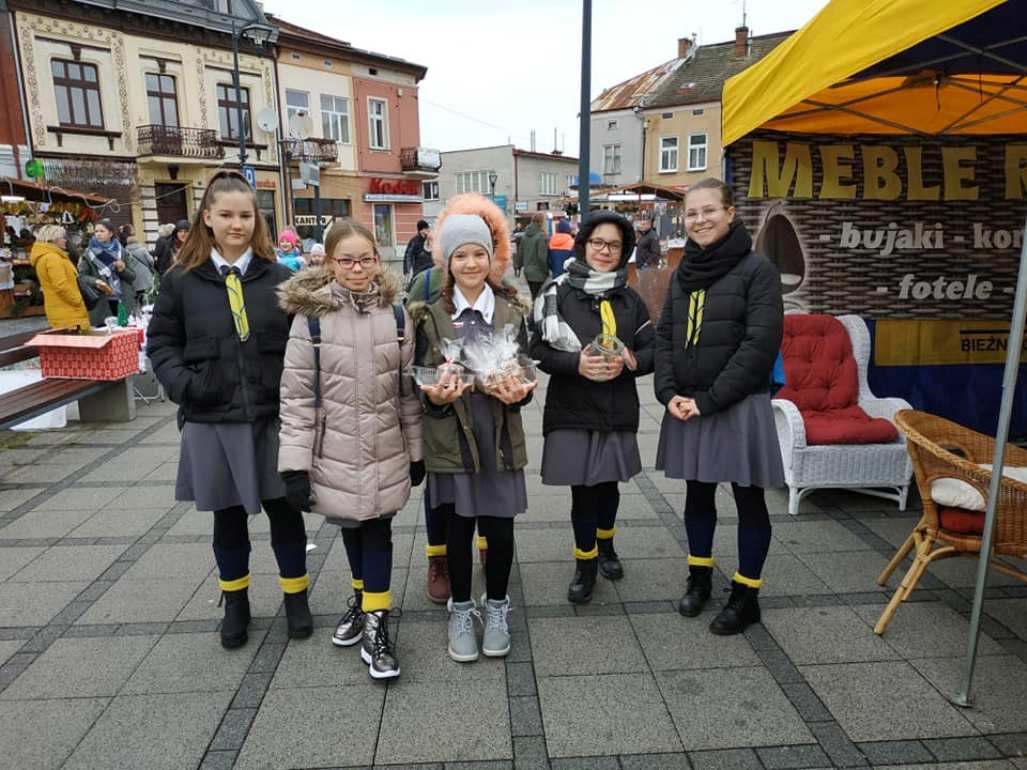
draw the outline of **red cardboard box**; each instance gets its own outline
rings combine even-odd
[[[139,372],[139,334],[137,329],[120,329],[112,333],[92,331],[74,335],[54,334],[39,334],[27,344],[38,347],[43,378],[85,379],[101,381],[116,381]]]

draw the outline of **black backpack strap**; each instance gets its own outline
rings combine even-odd
[[[315,409],[320,409],[322,405],[321,370],[320,354],[321,336],[321,327],[319,318],[308,316],[307,319],[308,329],[313,348],[315,372],[314,393],[315,405]]]

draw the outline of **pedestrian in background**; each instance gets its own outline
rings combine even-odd
[[[659,237],[654,228],[652,218],[647,214],[643,214],[637,223],[638,235],[636,243],[636,264],[639,270],[659,267],[663,259]]]
[[[408,283],[420,273],[432,265],[432,256],[427,244],[431,232],[431,228],[426,220],[421,219],[417,223],[417,232],[409,241],[404,254],[404,273],[408,278]]]
[[[653,372],[655,332],[644,300],[627,285],[627,261],[634,245],[634,231],[629,221],[612,211],[593,212],[579,230],[575,243],[576,257],[567,262],[567,273],[548,283],[535,303],[532,355],[550,376],[543,418],[544,445],[541,474],[544,485],[571,486],[571,518],[576,566],[567,597],[572,604],[591,601],[598,572],[609,580],[620,580],[625,573],[613,544],[620,496],[618,483],[628,481],[643,470],[637,439],[640,408],[635,379]],[[601,334],[610,345],[613,337],[624,346],[617,355],[602,355],[592,347]]]
[[[182,246],[185,242],[188,236],[190,228],[190,221],[183,219],[172,225],[170,233],[159,238],[155,245],[154,253],[157,271],[162,277],[174,263]]]
[[[280,382],[289,330],[289,316],[278,306],[277,289],[291,274],[277,262],[253,189],[239,172],[222,170],[210,179],[187,239],[173,267],[164,275],[147,335],[147,349],[156,376],[178,407],[181,444],[175,499],[194,502],[198,511],[213,511],[213,548],[225,612],[220,632],[222,647],[235,648],[247,642],[251,613],[248,592],[250,583],[248,517],[264,508],[269,518],[271,544],[278,566],[289,638],[308,638],[314,630],[307,597],[306,538],[302,514],[286,500],[287,489],[278,471]]]
[[[44,308],[49,326],[54,329],[71,328],[90,329],[89,316],[77,282],[77,272],[66,251],[66,231],[61,225],[42,225],[36,230],[35,239],[30,252],[30,261],[43,292]]]
[[[553,278],[557,278],[565,272],[564,263],[574,256],[575,249],[571,223],[565,219],[561,219],[556,226],[556,230],[548,242],[548,262],[549,270]]]
[[[133,287],[136,275],[117,236],[115,227],[109,219],[103,219],[95,225],[94,232],[78,264],[78,272],[103,295],[94,308],[88,312],[93,326],[103,326],[107,317],[118,316],[118,303],[122,303],[126,313],[131,313],[135,304],[135,293]]]
[[[144,245],[139,242],[135,236],[134,228],[129,224],[124,224],[119,229],[119,241],[122,243],[135,276],[132,286],[134,293],[134,307],[141,308],[146,302],[146,297],[152,292],[154,285],[154,273],[156,268],[154,259]]]
[[[284,229],[278,238],[278,248],[276,255],[278,263],[286,267],[290,272],[294,273],[304,268],[306,264],[301,252],[299,236],[292,229]]]
[[[687,481],[684,517],[689,546],[689,579],[678,610],[687,617],[698,615],[710,597],[716,517],[715,496],[718,483],[731,483],[738,515],[738,564],[727,605],[713,620],[709,630],[718,635],[738,634],[761,618],[757,597],[772,532],[763,490],[784,485],[783,467],[769,392],[771,375],[783,336],[783,304],[779,272],[769,260],[752,251],[752,240],[744,224],[736,218],[730,189],[722,180],[707,178],[691,186],[685,197],[685,221],[688,237],[683,258],[674,273],[657,329],[655,387],[657,399],[665,406],[655,466],[669,478]]]
[[[529,287],[533,304],[537,297],[540,289],[550,275],[548,256],[548,247],[545,232],[546,221],[544,214],[539,213],[534,216],[522,235],[519,245],[519,251],[523,264],[523,272]]]
[[[322,266],[325,261],[325,246],[319,243],[313,243],[310,249],[309,256],[309,264],[312,266]]]
[[[513,256],[514,277],[519,278],[523,268],[523,256],[520,250],[520,243],[524,233],[524,224],[519,221],[515,223],[515,228],[511,236]]]

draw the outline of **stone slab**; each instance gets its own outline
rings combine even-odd
[[[75,698],[57,700],[6,702],[0,703],[0,724],[4,725],[0,733],[0,753],[5,767],[21,770],[52,768],[59,768],[107,706],[109,698]]]
[[[538,677],[586,674],[608,674],[646,671],[648,667],[628,617],[617,617],[589,617],[533,619],[529,621],[532,652],[536,673]]]

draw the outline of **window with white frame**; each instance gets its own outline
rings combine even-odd
[[[566,175],[566,188],[568,190],[576,185],[578,180],[577,175]]]
[[[660,164],[659,171],[662,173],[676,172],[678,165],[678,137],[660,137]]]
[[[292,118],[296,116],[309,115],[310,110],[309,101],[309,92],[287,89],[286,92],[287,117],[287,123],[291,122]]]
[[[372,97],[368,97],[369,143],[371,149],[380,150],[387,150],[389,146],[388,115],[388,108],[386,100]]]
[[[425,201],[435,201],[439,200],[439,185],[438,181],[422,182],[423,190],[423,197]]]
[[[456,190],[457,194],[472,192],[477,192],[486,195],[491,193],[489,178],[493,171],[489,170],[475,171],[456,173]]]
[[[603,146],[603,173],[608,175],[621,174],[621,144],[611,144]]]
[[[544,172],[540,172],[539,191],[540,195],[557,195],[558,174],[553,172]]]
[[[320,100],[323,138],[331,139],[344,144],[350,144],[349,113],[349,98],[325,94],[321,94]]]
[[[689,148],[688,167],[690,171],[696,171],[705,170],[707,166],[707,134],[704,133],[700,134],[694,134],[689,136]]]

